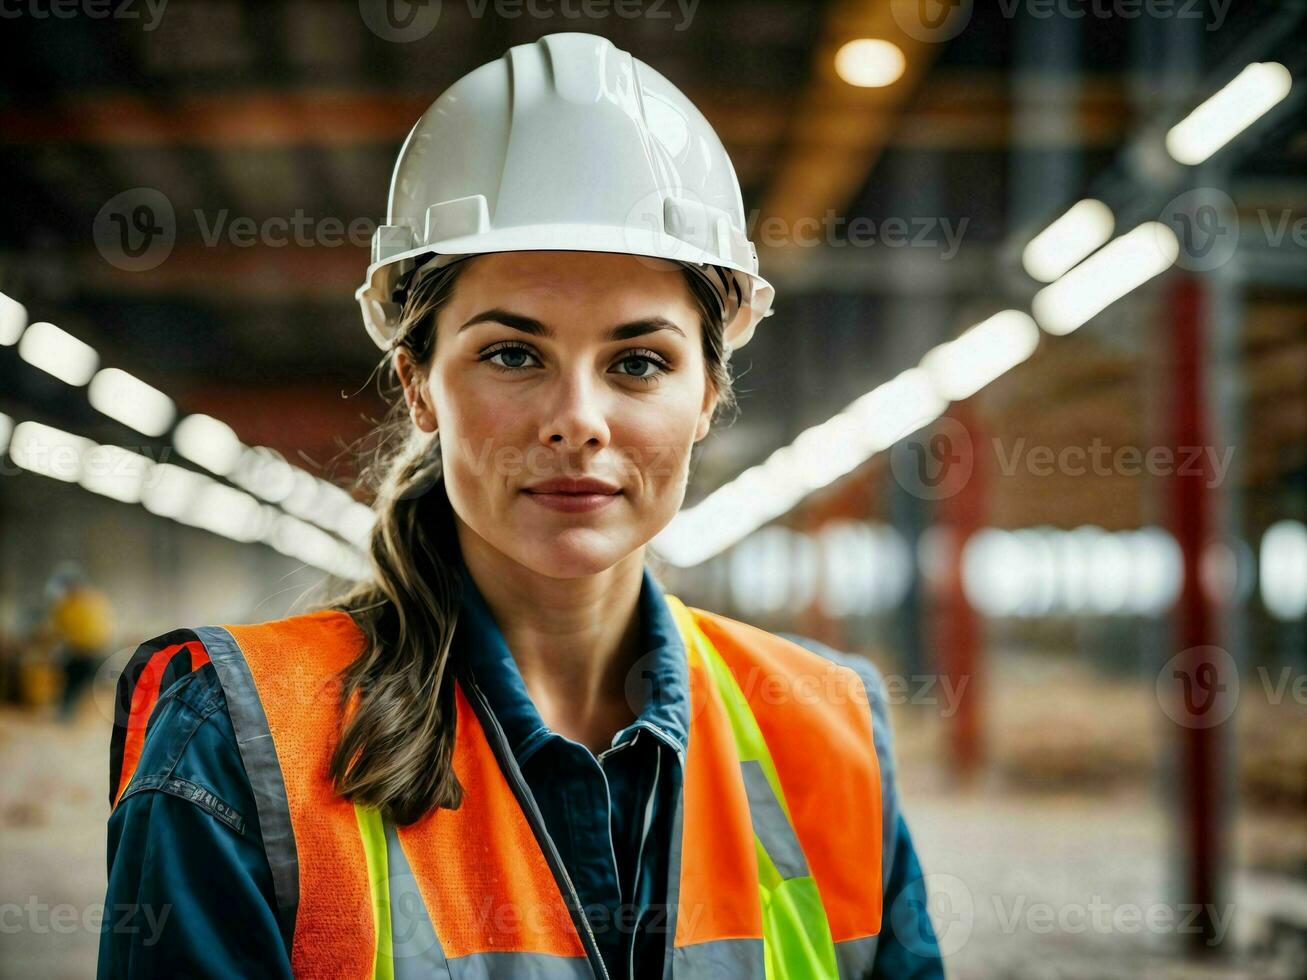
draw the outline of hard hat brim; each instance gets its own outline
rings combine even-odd
[[[400,308],[393,298],[396,281],[417,259],[434,254],[442,256],[469,256],[494,252],[543,251],[611,252],[701,265],[712,264],[741,274],[743,299],[739,311],[726,328],[725,340],[732,349],[738,349],[750,340],[757,323],[770,313],[774,287],[753,268],[723,260],[721,254],[663,232],[646,229],[585,224],[547,225],[498,228],[427,244],[390,257],[369,266],[364,284],[355,291],[368,333],[381,350],[388,350],[393,340]]]

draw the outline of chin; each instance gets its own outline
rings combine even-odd
[[[557,578],[576,578],[597,574],[607,570],[631,554],[640,544],[635,541],[614,542],[611,532],[585,528],[573,528],[530,543],[524,551],[520,538],[513,550],[519,553],[518,562],[541,574]]]

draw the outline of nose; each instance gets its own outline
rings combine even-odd
[[[604,394],[596,385],[588,372],[579,369],[559,375],[558,380],[546,402],[539,431],[541,443],[555,450],[578,451],[588,447],[601,448],[609,442],[610,434],[605,411]]]

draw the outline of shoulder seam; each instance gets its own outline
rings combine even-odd
[[[182,676],[161,693],[156,708],[169,700],[179,700],[206,721],[226,702],[220,679],[212,663],[208,662]],[[207,681],[211,676],[214,689],[197,702],[186,696],[191,693],[186,685],[193,686]]]

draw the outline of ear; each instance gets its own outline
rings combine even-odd
[[[427,390],[425,373],[416,363],[410,352],[405,347],[397,347],[392,356],[394,369],[403,387],[403,394],[409,410],[409,414],[418,429],[426,433],[434,433],[437,429],[436,415]]]
[[[706,387],[704,402],[701,408],[693,442],[698,443],[707,435],[710,430],[712,418],[719,399],[718,393],[713,385],[707,383]]]

